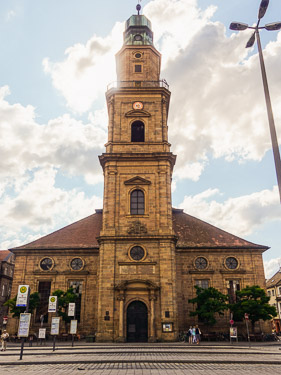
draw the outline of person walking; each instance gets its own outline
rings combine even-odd
[[[192,343],[196,343],[196,328],[194,327],[192,327]]]
[[[9,336],[8,332],[5,330],[4,330],[1,336],[1,340],[2,346],[1,351],[6,351],[7,343]]]
[[[195,333],[196,341],[197,345],[198,345],[201,339],[201,332],[199,327],[198,326],[197,324],[195,328]]]

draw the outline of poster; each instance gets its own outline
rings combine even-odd
[[[51,335],[57,335],[59,334],[59,330],[60,318],[58,317],[52,317],[51,330]]]
[[[71,334],[75,335],[77,332],[77,320],[71,320],[70,327],[70,334]]]
[[[40,328],[39,330],[39,334],[38,338],[41,339],[45,339],[46,337],[46,328]]]
[[[31,315],[30,313],[21,313],[20,316],[18,332],[18,337],[28,337],[29,335],[29,329],[30,325]]]
[[[237,327],[230,327],[230,337],[233,338],[237,338]]]
[[[162,331],[165,332],[173,332],[173,323],[162,323]]]
[[[19,285],[18,290],[16,305],[17,306],[21,306],[26,307],[28,302],[29,292],[29,285]]]
[[[50,296],[49,299],[48,312],[56,312],[57,310],[57,296]]]
[[[74,318],[75,314],[75,303],[69,303],[68,310],[68,316],[73,316]]]

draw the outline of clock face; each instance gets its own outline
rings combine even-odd
[[[142,36],[140,34],[136,34],[134,37],[134,40],[137,41],[142,41]]]
[[[238,262],[236,258],[232,257],[228,257],[225,262],[227,268],[234,270],[235,269],[238,267]]]
[[[83,263],[82,259],[78,258],[74,258],[73,260],[72,258],[71,264],[71,268],[74,270],[79,270],[83,267]]]
[[[143,248],[139,246],[134,246],[130,251],[130,255],[133,260],[138,261],[144,258],[145,253]]]
[[[143,108],[143,103],[141,102],[134,102],[133,105],[133,109],[138,110],[144,109]]]
[[[202,269],[206,269],[208,264],[206,258],[202,257],[198,257],[195,261],[195,264],[196,268],[202,270]]]

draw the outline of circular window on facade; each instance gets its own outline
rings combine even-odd
[[[72,269],[73,270],[77,271],[82,269],[84,265],[84,263],[82,259],[80,258],[75,258],[71,260],[70,265]]]
[[[226,257],[225,264],[228,269],[229,269],[233,270],[238,268],[238,260],[234,257],[228,257],[227,259]]]
[[[208,262],[206,258],[202,257],[197,257],[194,262],[195,266],[198,270],[203,270],[207,268],[208,264]]]
[[[136,57],[134,58],[138,58],[138,59],[142,57],[141,53],[137,52],[137,54],[136,52],[134,56]]]
[[[40,262],[40,268],[45,271],[49,271],[53,268],[54,264],[54,261],[50,258],[47,257],[43,259]]]
[[[139,246],[133,246],[135,247],[131,248],[130,252],[130,256],[133,260],[138,261],[142,260],[144,258],[145,254],[145,252],[143,248]]]

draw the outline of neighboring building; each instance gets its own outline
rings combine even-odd
[[[11,293],[13,276],[14,271],[15,255],[11,252],[7,250],[0,250],[0,328],[3,324],[3,317],[6,317],[8,313],[8,307],[2,305],[10,298]]]
[[[161,54],[154,47],[151,23],[144,15],[133,15],[126,23],[123,48],[116,55],[118,81],[109,87],[106,96],[109,117],[107,150],[99,158],[104,174],[104,198],[103,209],[90,216],[29,244],[11,250],[17,255],[13,291],[15,296],[19,284],[29,284],[32,292],[39,291],[42,301],[33,319],[33,330],[37,330],[40,325],[39,318],[42,313],[45,317],[45,326],[50,328],[50,317],[47,312],[48,297],[57,288],[65,290],[72,285],[79,297],[77,311],[79,323],[79,331],[83,334],[96,334],[97,341],[137,341],[176,340],[179,332],[197,321],[188,315],[194,306],[187,301],[195,296],[195,284],[204,287],[212,286],[230,295],[233,300],[235,290],[250,285],[265,287],[265,283],[262,254],[268,247],[251,243],[217,228],[185,213],[181,210],[172,208],[171,188],[172,172],[177,157],[170,152],[167,121],[171,94],[167,82],[160,79]],[[227,313],[214,329],[225,331],[229,330],[229,317]],[[11,325],[11,330],[15,330],[16,325]]]
[[[273,327],[276,331],[277,333],[281,332],[281,267],[278,272],[277,272],[269,279],[268,279],[266,283],[267,293],[270,298],[269,304],[276,307],[277,312],[277,316],[273,319]]]

